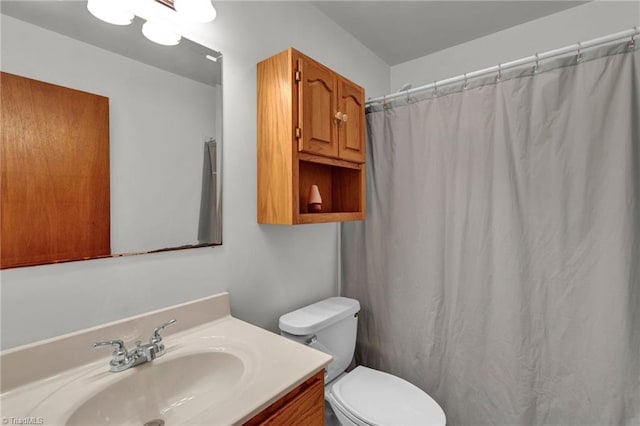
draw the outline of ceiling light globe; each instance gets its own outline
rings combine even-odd
[[[171,46],[177,45],[181,39],[180,35],[168,29],[160,23],[153,21],[148,21],[143,24],[142,31],[143,35],[148,39],[154,42],[162,45]]]
[[[216,17],[217,13],[210,0],[174,0],[174,7],[179,16],[192,22],[205,23],[213,21]]]
[[[142,34],[147,38],[155,43],[161,44],[165,46],[174,46],[179,43],[182,37],[169,29],[160,23],[155,21],[146,21],[142,27]]]

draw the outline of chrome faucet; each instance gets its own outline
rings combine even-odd
[[[128,352],[122,340],[116,340],[93,343],[93,348],[110,347],[114,347],[113,356],[109,364],[111,372],[120,372],[143,363],[149,362],[163,355],[166,350],[159,332],[177,322],[173,319],[155,328],[152,333],[149,343],[143,345],[141,340],[136,342],[136,347]]]

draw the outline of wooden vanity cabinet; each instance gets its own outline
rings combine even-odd
[[[294,224],[360,220],[365,219],[365,149],[364,126],[364,89],[302,53],[291,48],[259,63],[257,68],[258,106],[258,222],[268,224]],[[322,211],[318,213],[307,212],[307,201],[310,185],[318,185],[322,199]]]
[[[324,370],[321,370],[303,383],[245,423],[245,426],[269,425],[272,426],[324,426]]]

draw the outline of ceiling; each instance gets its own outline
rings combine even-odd
[[[392,66],[530,21],[585,3],[586,1],[527,1],[521,0],[507,1],[358,1],[313,1],[312,4],[340,26],[350,33],[389,65]]]

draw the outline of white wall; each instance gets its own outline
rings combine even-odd
[[[256,217],[256,62],[292,46],[311,56],[365,87],[368,96],[382,95],[389,90],[389,68],[383,62],[317,10],[308,4],[291,2],[216,2],[218,17],[212,24],[194,29],[193,39],[224,53],[224,162],[224,223],[223,227],[224,245],[219,247],[4,270],[1,274],[1,326],[2,347],[6,348],[46,338],[223,291],[231,291],[232,313],[237,317],[276,331],[278,315],[307,303],[335,294],[337,263],[337,224],[327,224],[290,227],[257,225]],[[2,52],[9,45],[21,41],[7,36],[2,25]]]
[[[640,1],[596,1],[579,6],[480,38],[410,61],[391,67],[391,91],[398,90],[404,83],[411,83],[416,87],[459,75],[546,51],[551,50],[631,28],[640,25]]]

